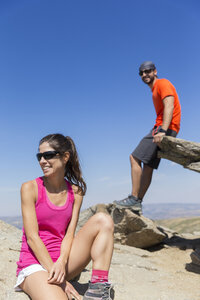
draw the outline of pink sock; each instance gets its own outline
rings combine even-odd
[[[108,282],[108,271],[102,270],[97,270],[93,269],[92,272],[92,276],[91,281],[92,283],[103,282]]]

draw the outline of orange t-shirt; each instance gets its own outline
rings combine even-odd
[[[172,119],[169,128],[177,132],[178,133],[180,129],[181,112],[181,108],[178,96],[175,88],[169,80],[165,79],[157,79],[153,87],[152,91],[152,95],[153,101],[157,116],[155,126],[161,126],[163,122],[163,109],[164,111],[163,99],[168,96],[173,96],[174,98],[174,107]]]

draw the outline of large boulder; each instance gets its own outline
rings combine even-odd
[[[78,229],[83,226],[86,221],[93,215],[99,212],[103,212],[107,214],[111,215],[114,222],[115,227],[114,234],[114,242],[120,244],[125,245],[132,246],[145,249],[158,244],[162,242],[166,236],[156,225],[153,221],[149,219],[139,215],[134,211],[130,209],[122,208],[117,207],[115,204],[99,204],[85,210],[81,212],[79,221],[78,225]]]

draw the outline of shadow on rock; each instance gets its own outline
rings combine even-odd
[[[195,274],[200,274],[200,266],[197,265],[193,263],[188,263],[187,265],[186,263],[185,269],[190,272],[197,273]]]
[[[200,238],[192,239],[191,239],[184,237],[176,235],[169,238],[168,238],[164,240],[164,244],[169,246],[172,247],[176,247],[180,249],[181,250],[191,249],[196,250],[194,249],[200,248]]]

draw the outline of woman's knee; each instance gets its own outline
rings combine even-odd
[[[113,220],[110,215],[107,214],[102,212],[98,212],[100,213],[97,213],[93,216],[94,220],[94,222],[98,224],[100,228],[101,229],[108,230],[112,232],[114,231],[114,224]]]

